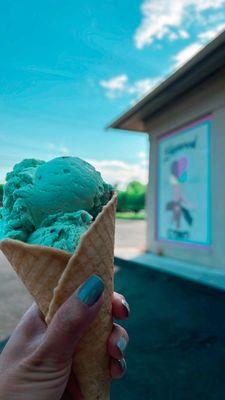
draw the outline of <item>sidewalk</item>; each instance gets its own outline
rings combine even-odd
[[[116,219],[115,246],[115,256],[120,257],[124,259],[130,259],[137,256],[145,251],[146,244],[145,240],[146,240],[146,220],[130,220]]]

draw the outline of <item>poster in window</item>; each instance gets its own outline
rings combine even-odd
[[[158,240],[166,240],[205,246],[210,245],[210,219],[211,215],[210,194],[210,146],[211,118],[208,117],[181,130],[168,135],[159,140],[158,145],[158,195],[157,236]]]

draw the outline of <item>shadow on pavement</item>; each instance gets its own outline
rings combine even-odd
[[[129,319],[123,324],[130,336],[130,343],[127,350],[127,357],[128,370],[126,376],[121,380],[113,383],[112,400],[220,400],[225,399],[225,379],[224,375],[225,359],[225,296],[223,292],[207,289],[199,285],[147,268],[141,267],[136,264],[123,261],[115,277],[115,289],[126,296],[131,306],[131,314]]]

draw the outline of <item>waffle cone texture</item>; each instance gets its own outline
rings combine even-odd
[[[49,324],[57,310],[67,299],[91,274],[98,274],[104,282],[105,287],[103,304],[98,315],[84,336],[80,341],[75,354],[73,364],[73,369],[78,381],[85,400],[110,400],[110,386],[109,357],[107,353],[107,340],[112,328],[112,322],[111,303],[113,288],[114,235],[115,231],[115,216],[117,200],[117,195],[115,191],[111,199],[104,207],[90,227],[83,235],[79,244],[74,254],[46,246],[32,245],[9,239],[0,241],[0,248],[36,302],[45,317],[47,324]]]

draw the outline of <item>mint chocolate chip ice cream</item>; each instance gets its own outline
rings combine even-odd
[[[26,159],[14,166],[13,171],[7,174],[3,197],[3,206],[0,210],[0,240],[10,238],[30,243],[59,248],[71,252],[76,248],[83,233],[87,230],[91,223],[109,200],[111,196],[112,186],[104,182],[100,174],[92,165],[77,157],[59,157],[47,162],[33,159]]]

